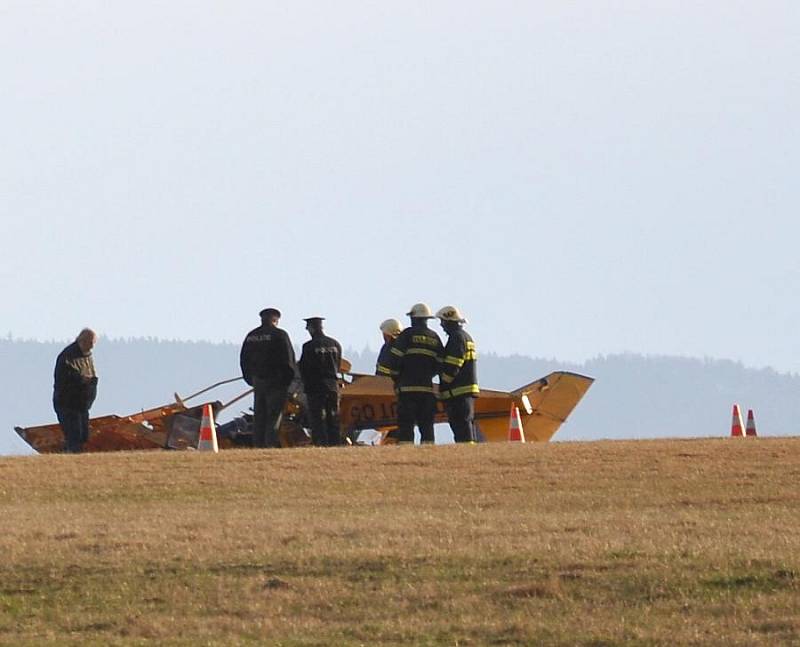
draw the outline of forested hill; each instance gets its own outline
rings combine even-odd
[[[752,369],[731,361],[667,357],[649,357],[627,354],[599,357],[578,365],[550,360],[485,353],[479,359],[480,384],[488,388],[513,389],[556,370],[569,370],[594,377],[596,382],[553,440],[584,440],[588,439],[721,436],[729,433],[731,406],[736,401],[745,409],[754,408],[760,435],[793,435],[800,432],[800,375],[778,373],[770,369]],[[185,396],[212,383],[239,375],[238,345],[144,339],[116,340],[101,338],[95,350],[95,361],[100,378],[99,395],[91,414],[130,413],[172,401],[175,391]],[[67,343],[1,339],[0,352],[0,454],[24,452],[27,446],[17,438],[13,428],[55,421],[51,406],[52,374],[55,357]],[[352,362],[354,371],[372,373],[376,351],[347,349],[345,354]],[[241,382],[211,394],[225,401],[243,389]],[[247,399],[231,415],[250,405]]]

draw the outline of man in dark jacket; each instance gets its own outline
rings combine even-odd
[[[476,442],[477,436],[474,421],[474,401],[479,395],[476,366],[477,356],[475,344],[471,337],[462,327],[466,320],[455,306],[445,306],[436,313],[442,327],[449,336],[444,352],[444,359],[441,366],[439,394],[446,407],[449,423],[456,442]]]
[[[91,352],[96,342],[96,333],[88,328],[81,331],[75,341],[64,348],[58,356],[55,365],[53,402],[55,411],[65,439],[64,452],[69,453],[80,453],[89,437],[89,411],[96,397],[98,381]]]
[[[244,380],[254,388],[253,446],[258,447],[280,447],[278,432],[282,419],[282,415],[288,396],[289,388],[296,374],[295,354],[288,335],[285,331],[277,327],[281,314],[276,308],[267,308],[259,312],[262,324],[248,333],[243,343],[240,354],[240,365]]]
[[[397,373],[391,368],[392,362],[392,357],[391,350],[394,343],[397,338],[402,331],[401,323],[396,319],[392,318],[384,320],[379,326],[384,342],[377,356],[375,374],[379,376],[390,377],[394,383],[395,391],[397,393]],[[398,442],[398,429],[393,429],[386,434],[385,439],[388,442]],[[392,404],[392,412],[395,416],[397,412],[397,406],[396,402]]]
[[[298,365],[307,399],[309,419],[311,427],[313,444],[319,446],[334,446],[340,444],[341,438],[339,423],[339,385],[338,374],[340,370],[342,350],[338,341],[326,335],[323,331],[323,317],[311,317],[306,319],[306,328],[312,339],[303,345],[300,359]]]
[[[434,443],[434,422],[436,407],[432,378],[436,375],[443,356],[443,347],[439,336],[427,326],[427,320],[433,318],[430,308],[424,302],[413,305],[408,314],[411,319],[411,326],[403,331],[392,344],[390,351],[391,361],[388,368],[392,375],[396,375],[396,385],[398,393],[398,424],[397,437],[400,442],[413,442],[414,438],[413,431],[415,423],[419,428],[422,443]]]
[[[394,342],[402,331],[401,323],[397,319],[391,318],[382,322],[379,328],[382,334],[384,342],[379,352],[377,357],[375,374],[390,377],[395,380],[396,376],[390,367],[391,363],[391,349]]]

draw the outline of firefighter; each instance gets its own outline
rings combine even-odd
[[[462,328],[466,321],[456,306],[445,306],[435,313],[448,337],[440,372],[439,397],[444,403],[455,442],[477,442],[477,434],[474,421],[474,402],[479,394],[476,366],[477,357],[475,344],[471,336]]]
[[[267,308],[259,312],[262,324],[248,333],[242,345],[240,356],[240,365],[244,380],[254,388],[253,446],[258,447],[280,447],[278,431],[289,392],[289,388],[296,375],[295,353],[288,334],[277,326],[281,316],[280,311],[274,308]]]
[[[415,423],[419,428],[422,443],[434,443],[434,421],[436,405],[432,379],[437,373],[439,365],[443,357],[443,347],[439,336],[427,326],[427,320],[433,318],[430,308],[426,303],[416,303],[407,314],[411,320],[411,325],[398,335],[391,347],[389,369],[396,378],[396,385],[398,393],[398,425],[397,436],[400,442],[413,442],[414,438],[413,432]]]
[[[396,319],[391,318],[385,320],[381,323],[379,328],[383,336],[384,343],[378,354],[375,373],[377,375],[383,375],[395,378],[390,368],[391,360],[391,349],[392,345],[402,330],[400,322]]]
[[[310,317],[303,320],[312,339],[303,345],[300,359],[298,365],[307,398],[309,419],[311,427],[313,444],[319,446],[334,446],[340,444],[341,438],[339,423],[339,386],[338,373],[340,369],[342,354],[341,344],[323,333],[323,317]]]

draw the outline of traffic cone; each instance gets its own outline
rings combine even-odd
[[[757,437],[756,425],[755,424],[753,410],[749,409],[747,414],[746,431],[746,436],[751,437]]]
[[[518,407],[512,404],[510,412],[508,438],[508,442],[525,442],[525,438]]]
[[[215,427],[213,410],[210,404],[204,404],[198,444],[197,451],[211,451],[215,453],[219,451],[216,431]]]
[[[741,415],[740,410],[738,404],[734,404],[733,409],[731,429],[731,437],[743,437],[743,424]]]

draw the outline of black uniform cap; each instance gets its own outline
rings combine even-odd
[[[312,317],[304,318],[304,322],[305,321],[310,324],[316,323],[320,323],[325,320],[325,317],[314,316]]]
[[[265,318],[263,317],[277,316],[278,318],[282,317],[280,311],[275,308],[270,307],[264,309],[259,313],[260,317]]]

